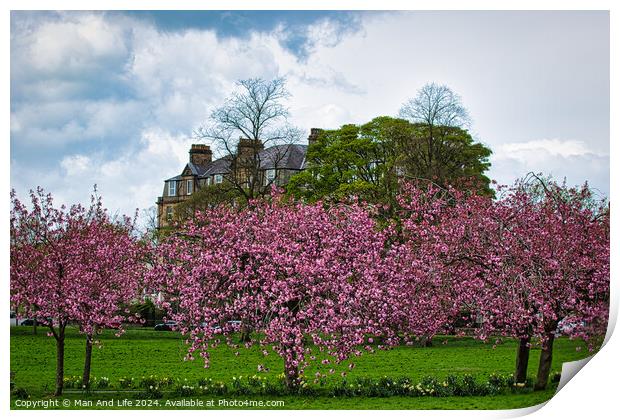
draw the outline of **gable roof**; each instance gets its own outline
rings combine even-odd
[[[226,174],[230,172],[231,160],[230,155],[225,157],[221,158],[209,163],[206,168],[206,170],[199,176],[203,177],[207,177],[218,174]]]
[[[281,169],[302,170],[305,166],[305,157],[307,149],[307,145],[297,144],[291,144],[287,145],[279,145],[270,147],[259,152],[258,158],[260,162],[260,170],[273,169]],[[220,174],[226,174],[230,172],[232,157],[229,155],[202,165],[198,165],[191,162],[187,163],[181,174],[166,180],[167,181],[181,180],[184,173],[188,170],[191,174],[202,178]]]
[[[295,144],[289,144],[287,145],[279,145],[268,148],[259,152],[260,169],[288,169],[299,170],[303,169],[307,147],[307,145]]]
[[[189,169],[190,170],[192,175],[200,176],[205,173],[208,168],[209,164],[198,165],[191,162],[188,162],[183,172],[187,169]]]
[[[165,180],[165,182],[172,181],[177,181],[182,179],[182,176],[180,175],[178,175],[176,176]]]

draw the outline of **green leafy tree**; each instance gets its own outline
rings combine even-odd
[[[233,186],[225,183],[201,187],[195,192],[194,192],[190,198],[178,204],[175,208],[174,218],[178,221],[181,221],[193,218],[197,211],[204,211],[215,207],[220,204],[224,203],[240,205],[244,205],[247,201],[245,197]]]
[[[429,126],[425,123],[413,123],[400,118],[378,117],[363,125],[344,125],[339,129],[321,131],[316,140],[309,145],[306,160],[307,169],[292,177],[287,191],[294,196],[309,201],[323,200],[334,201],[356,197],[369,202],[381,204],[386,211],[393,207],[399,186],[399,179],[418,179],[429,180],[444,187],[450,185],[464,189],[474,189],[485,194],[492,194],[488,179],[484,174],[491,164],[487,161],[492,151],[480,143],[475,142],[466,130],[456,127],[434,126],[434,136],[439,139],[433,145],[433,157],[429,160],[428,145]]]
[[[431,127],[423,123],[413,123],[407,137],[401,140],[397,146],[399,168],[404,175],[410,178],[427,179],[443,187],[450,185],[460,189],[471,189],[491,196],[493,192],[490,187],[490,179],[484,174],[490,167],[489,158],[492,152],[489,148],[474,140],[467,130],[458,127],[440,126],[432,127],[433,133],[432,153],[428,150],[431,145],[427,140],[431,134]]]
[[[391,196],[391,190],[395,185],[396,178],[392,174],[394,159],[393,139],[387,132],[397,120],[386,117],[380,117],[362,126],[350,124],[335,130],[322,130],[315,142],[309,145],[306,157],[307,169],[293,176],[288,185],[288,191],[295,196],[310,201],[322,200],[337,201],[355,196],[367,201],[376,202],[384,201],[387,196]]]
[[[199,187],[193,194],[183,201],[175,205],[173,214],[166,225],[162,226],[157,226],[157,217],[156,210],[144,212],[146,223],[145,229],[143,233],[143,240],[155,246],[163,239],[173,234],[177,231],[177,224],[194,218],[197,212],[203,211],[214,208],[221,204],[244,207],[248,202],[246,197],[240,193],[236,187],[227,182],[223,182],[225,183]]]
[[[402,167],[407,175],[430,180],[444,187],[450,184],[457,187],[477,190],[485,194],[493,195],[489,185],[490,180],[483,174],[490,166],[489,158],[492,153],[490,149],[473,139],[466,129],[471,125],[471,119],[467,110],[463,105],[460,96],[444,85],[429,83],[422,87],[413,98],[404,103],[399,112],[400,117],[412,123],[415,128],[413,135],[399,146]]]

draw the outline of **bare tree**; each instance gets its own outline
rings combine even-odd
[[[142,239],[151,243],[154,244],[157,242],[158,237],[158,228],[159,224],[158,219],[158,211],[157,206],[153,206],[141,210],[141,223],[138,231]]]
[[[224,153],[230,164],[230,171],[225,177],[226,181],[246,199],[251,199],[267,193],[275,179],[265,181],[264,174],[265,165],[278,169],[288,152],[289,146],[301,138],[301,130],[288,124],[289,111],[283,103],[291,96],[285,86],[286,82],[285,78],[277,78],[269,81],[258,78],[237,81],[237,89],[222,105],[212,111],[208,122],[194,133],[198,138],[212,142],[215,149]]]
[[[462,104],[460,96],[444,85],[439,85],[433,82],[425,85],[418,91],[416,97],[411,99],[404,103],[399,112],[400,117],[415,123],[423,123],[433,127],[441,126],[465,128],[469,127],[471,120],[468,112]]]
[[[446,171],[453,173],[460,173],[467,166],[480,167],[473,172],[482,173],[487,168],[486,157],[491,151],[476,143],[474,144],[466,130],[471,125],[471,120],[466,108],[462,105],[460,96],[444,85],[430,83],[425,85],[418,91],[416,96],[403,104],[399,112],[399,117],[414,123],[418,134],[401,147],[402,161],[408,163],[409,168],[415,173],[435,179],[441,179],[446,178]],[[468,156],[473,158],[472,162],[463,161]],[[478,147],[472,157],[472,147]]]

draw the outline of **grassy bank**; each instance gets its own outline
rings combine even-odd
[[[96,377],[106,377],[116,384],[122,378],[139,378],[152,375],[159,377],[169,376],[192,383],[206,377],[218,381],[230,382],[233,376],[257,374],[257,365],[262,364],[270,370],[260,374],[272,379],[282,372],[282,364],[278,356],[272,353],[265,357],[257,348],[239,350],[239,356],[235,356],[235,350],[222,346],[211,351],[211,367],[205,370],[201,360],[184,361],[186,346],[179,334],[172,332],[157,332],[150,329],[129,329],[121,338],[108,331],[100,336],[101,346],[94,349],[92,375]],[[441,379],[451,374],[458,375],[468,374],[479,380],[485,380],[490,373],[509,374],[513,372],[516,344],[512,339],[499,344],[485,343],[464,337],[436,337],[432,347],[400,347],[387,351],[380,351],[355,358],[356,368],[347,376],[351,381],[356,378],[407,377],[417,381],[428,375]],[[387,408],[391,409],[470,408],[516,408],[534,405],[548,400],[553,394],[553,389],[542,392],[473,397],[391,397],[387,398],[349,397],[334,398],[297,396],[248,398],[255,400],[275,399],[284,401],[284,409],[310,409],[331,408],[354,409]],[[12,327],[11,332],[11,370],[14,374],[15,386],[25,389],[33,399],[45,398],[53,391],[55,368],[55,339],[46,336],[43,327],[35,337],[30,327]],[[69,329],[66,341],[65,377],[81,375],[84,355],[84,337]],[[552,371],[560,371],[563,362],[581,359],[588,356],[587,347],[562,337],[555,342]],[[538,362],[539,349],[533,348],[530,357],[529,375],[534,376]],[[67,398],[97,401],[104,397],[100,395],[67,394]],[[341,381],[338,368],[336,374],[327,376],[326,385]],[[309,377],[318,369],[325,373],[326,367],[314,366],[306,371]],[[196,397],[206,402],[224,397]],[[116,398],[116,394],[105,394],[105,398]],[[162,404],[149,408],[171,408]],[[347,370],[345,362],[339,370]],[[238,396],[229,399],[246,399]]]

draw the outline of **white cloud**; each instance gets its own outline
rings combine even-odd
[[[309,45],[309,52],[314,53],[321,48],[332,48],[337,46],[349,33],[343,30],[342,25],[338,22],[328,19],[323,19],[310,26],[309,25],[306,31],[307,42]]]
[[[353,120],[352,114],[345,108],[337,104],[326,101],[322,104],[312,107],[298,108],[295,120],[305,127],[316,127],[330,129],[337,128],[346,123]]]
[[[605,154],[595,153],[585,142],[573,140],[549,139],[541,139],[522,142],[509,143],[497,146],[491,158],[492,165],[489,176],[502,184],[512,184],[516,178],[524,176],[530,172],[547,174],[553,176],[556,180],[561,181],[565,178],[570,185],[581,185],[587,180],[590,185],[600,190],[606,195],[609,190],[609,176],[610,164],[609,155]]]
[[[543,139],[517,143],[509,143],[500,145],[495,151],[495,155],[499,157],[511,157],[522,156],[527,160],[537,155],[544,154],[563,157],[578,156],[594,153],[584,141],[571,140],[549,139]]]
[[[21,146],[54,148],[101,139],[113,139],[140,131],[142,122],[148,113],[149,104],[142,101],[128,100],[123,101],[106,99],[100,100],[81,100],[29,102],[21,104],[11,114],[11,134],[18,134]]]
[[[558,178],[568,174],[577,184],[587,179],[600,188],[609,191],[609,143],[604,111],[593,114],[599,99],[606,95],[599,58],[593,48],[598,37],[573,32],[573,19],[544,19],[502,14],[476,18],[476,14],[445,13],[440,15],[429,13],[365,13],[359,31],[343,31],[326,19],[306,28],[306,55],[302,61],[280,44],[285,35],[280,27],[271,33],[255,33],[242,38],[220,38],[211,30],[163,32],[142,21],[90,13],[65,14],[55,19],[26,25],[11,36],[12,96],[11,121],[12,150],[11,183],[22,191],[41,184],[67,202],[87,202],[92,185],[97,183],[107,206],[130,214],[135,207],[150,208],[161,193],[163,180],[178,173],[185,164],[193,130],[203,123],[210,110],[224,100],[239,78],[287,76],[292,99],[289,103],[293,122],[306,130],[312,127],[334,128],[347,123],[364,123],[379,115],[395,115],[402,102],[428,81],[439,81],[459,92],[474,118],[474,128],[493,150],[491,177],[508,183],[530,171],[553,172]],[[57,157],[51,170],[30,157],[30,148]],[[551,41],[540,36],[551,32],[563,35]],[[572,46],[547,52],[558,42]],[[575,60],[589,64],[587,68],[576,67]]]
[[[85,175],[87,171],[91,165],[91,160],[88,156],[80,155],[72,155],[64,157],[60,164],[61,168],[65,171],[66,175],[70,177]]]
[[[30,63],[35,69],[46,73],[71,70],[75,72],[89,70],[99,63],[122,59],[128,53],[123,28],[107,21],[103,15],[97,14],[80,14],[75,16],[67,15],[65,20],[58,22],[46,22],[30,35],[28,54]]]
[[[100,154],[87,155],[77,154],[66,156],[61,160],[58,168],[47,173],[42,178],[37,168],[28,168],[15,161],[11,162],[11,173],[14,185],[20,197],[25,197],[28,189],[40,186],[53,193],[57,203],[71,204],[80,202],[87,203],[95,183],[106,207],[114,213],[132,215],[136,208],[146,209],[154,205],[157,196],[161,194],[164,179],[176,175],[187,161],[191,140],[184,136],[176,136],[161,130],[147,130],[142,132],[137,146],[119,152],[117,156],[110,159]]]

